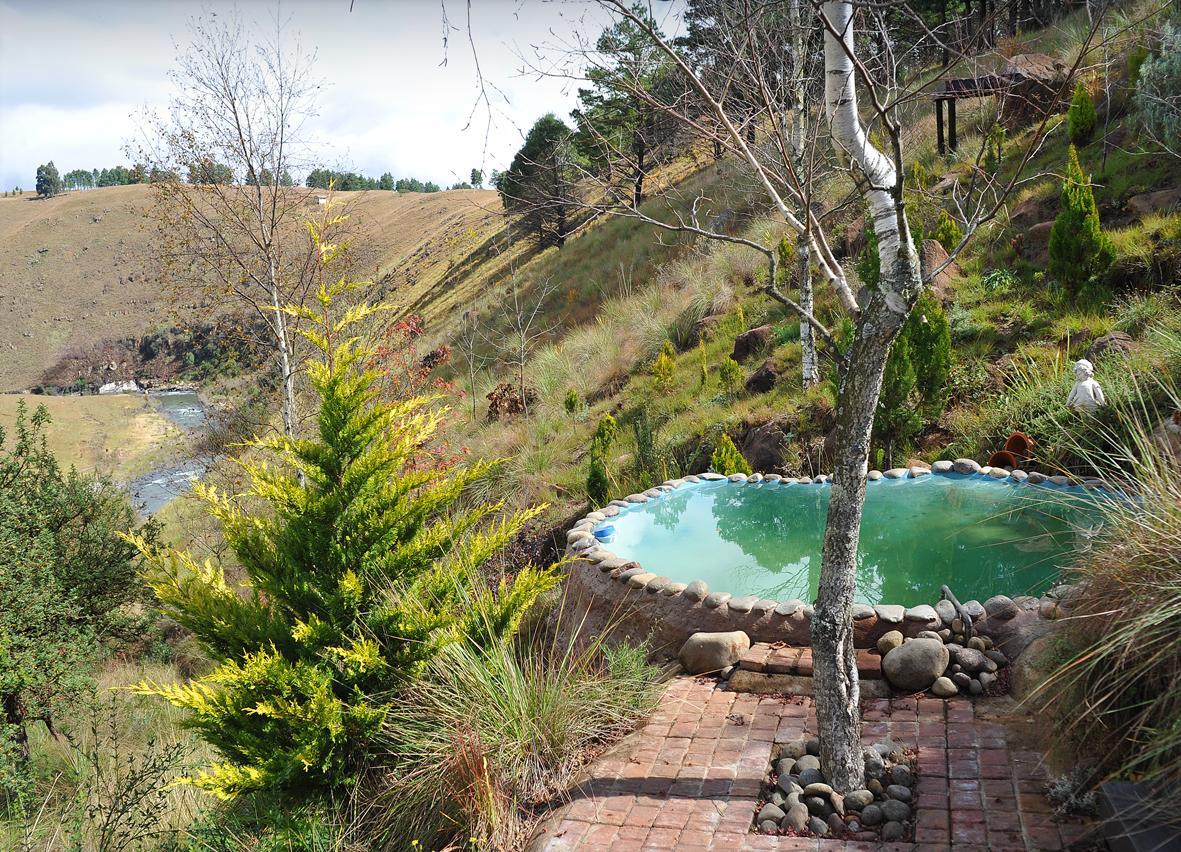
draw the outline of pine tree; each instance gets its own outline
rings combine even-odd
[[[306,371],[320,404],[314,433],[306,438],[275,436],[248,441],[254,453],[240,464],[249,483],[245,493],[231,495],[202,484],[196,488],[246,574],[241,588],[229,584],[222,566],[134,539],[151,565],[147,578],[165,612],[193,633],[216,666],[210,674],[183,684],[139,683],[136,692],[161,696],[190,713],[187,723],[219,752],[221,760],[188,781],[225,799],[246,791],[265,790],[294,798],[355,785],[387,711],[442,646],[461,640],[479,645],[513,633],[525,611],[557,579],[551,571],[526,567],[494,588],[480,580],[479,568],[508,542],[538,510],[497,517],[499,504],[470,506],[459,501],[466,487],[495,465],[481,462],[463,470],[414,465],[416,450],[438,427],[441,417],[423,397],[388,403],[380,397],[372,347],[357,328],[380,309],[361,302],[336,315],[337,300],[356,287],[341,281],[320,286],[314,306],[288,308],[318,354]],[[342,247],[320,244],[317,226],[310,226],[326,265],[338,256]]]
[[[711,455],[710,464],[710,469],[717,473],[728,475],[735,473],[744,473],[748,475],[752,473],[752,469],[728,435],[724,433]]]
[[[1097,119],[1094,103],[1084,83],[1080,80],[1076,86],[1067,115],[1068,135],[1072,145],[1081,145],[1089,140],[1094,130]]]
[[[1105,271],[1114,258],[1114,250],[1108,237],[1103,233],[1089,177],[1084,174],[1080,166],[1076,149],[1073,145],[1069,147],[1067,166],[1060,199],[1060,211],[1054,222],[1049,239],[1047,269],[1050,275],[1070,291],[1077,294],[1090,278]]]

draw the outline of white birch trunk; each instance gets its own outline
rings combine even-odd
[[[802,25],[800,9],[801,0],[789,0],[789,26],[791,33],[789,51],[792,77],[789,108],[791,113],[790,142],[794,169],[799,180],[803,181],[805,172],[805,125],[807,118],[804,87],[806,52],[804,29]],[[801,319],[800,327],[802,386],[806,389],[818,384],[820,379],[814,330],[809,322]],[[813,314],[814,304],[811,271],[811,248],[806,235],[801,234],[797,239],[799,303],[802,309],[809,314]],[[801,221],[807,221],[806,211],[802,211]]]
[[[815,331],[810,322],[800,319],[800,334],[802,357],[802,387],[807,389],[820,383],[819,365],[817,356]],[[806,238],[801,236],[797,241],[796,247],[798,260],[799,300],[800,307],[808,314],[814,314],[814,303],[810,256],[810,247]]]
[[[864,785],[864,767],[860,742],[859,689],[854,652],[852,614],[856,575],[856,560],[872,427],[888,351],[921,289],[917,258],[909,237],[894,163],[870,143],[857,111],[852,23],[853,6],[846,2],[826,2],[821,10],[833,32],[825,31],[825,106],[834,142],[845,150],[867,179],[866,199],[878,242],[881,273],[880,285],[859,294],[860,315],[837,405],[831,494],[823,550],[819,594],[812,624],[817,712],[822,761],[833,787],[844,792]]]

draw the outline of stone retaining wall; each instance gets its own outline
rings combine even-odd
[[[701,579],[685,584],[646,570],[639,563],[618,557],[594,538],[592,529],[633,504],[642,504],[690,483],[725,480],[755,484],[766,481],[813,485],[828,483],[828,476],[793,478],[780,476],[706,473],[672,480],[589,513],[567,532],[567,555],[573,559],[567,583],[567,610],[587,632],[612,631],[616,636],[632,642],[649,641],[654,649],[677,649],[692,633],[743,630],[753,642],[782,642],[791,645],[810,645],[812,606],[800,600],[778,601],[710,589]],[[1069,608],[1070,587],[1060,586],[1041,598],[1028,596],[1011,599],[1000,594],[983,603],[971,600],[965,604],[979,630],[991,636],[1013,658]],[[857,604],[853,606],[855,643],[858,648],[872,648],[883,634],[895,629],[907,637],[943,626],[933,606],[869,605]],[[1067,477],[981,466],[971,459],[936,462],[931,469],[916,467],[869,472],[869,479],[916,479],[928,475],[961,476],[981,475],[1025,486],[1059,487],[1074,486],[1112,490],[1101,480],[1072,481]]]

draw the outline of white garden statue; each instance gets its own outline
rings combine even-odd
[[[1067,407],[1089,414],[1094,414],[1099,407],[1105,404],[1105,398],[1101,387],[1094,377],[1094,371],[1092,363],[1085,359],[1081,359],[1074,364],[1073,369],[1076,380],[1067,400]]]

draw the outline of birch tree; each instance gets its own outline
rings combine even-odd
[[[193,19],[188,46],[180,52],[172,79],[177,91],[164,114],[145,115],[142,144],[136,150],[155,176],[151,214],[155,230],[153,244],[161,278],[173,286],[185,302],[243,306],[264,321],[281,382],[283,431],[290,437],[296,428],[295,376],[298,370],[295,335],[283,305],[302,304],[313,283],[316,250],[303,227],[308,194],[270,178],[301,170],[305,123],[315,115],[318,83],[312,76],[314,56],[286,43],[280,21],[269,38],[258,42],[235,14]]]

